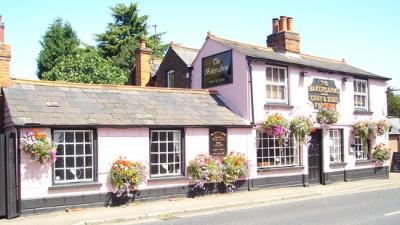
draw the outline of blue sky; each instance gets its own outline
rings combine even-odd
[[[207,31],[211,31],[215,35],[247,43],[265,45],[266,36],[271,33],[271,19],[283,15],[294,17],[294,30],[301,34],[301,52],[314,55],[337,59],[345,59],[347,63],[377,74],[393,78],[390,85],[400,88],[399,60],[400,46],[400,31],[398,23],[400,22],[400,1],[393,0],[367,1],[356,0],[352,1],[339,0],[331,1],[306,1],[286,0],[264,1],[205,0],[197,1],[170,0],[166,1],[154,0],[138,0],[140,13],[150,16],[148,21],[149,25],[157,24],[157,32],[166,32],[163,41],[168,43],[172,41],[191,47],[200,48],[205,39]],[[117,3],[128,3],[132,1],[86,0],[53,1],[47,0],[3,0],[0,4],[0,12],[6,25],[5,36],[6,42],[12,45],[12,55],[11,72],[14,76],[24,78],[34,78],[36,70],[36,59],[40,50],[39,42],[51,22],[58,16],[68,21],[76,31],[81,41],[87,44],[95,44],[93,35],[105,31],[107,23],[112,22],[109,8]]]

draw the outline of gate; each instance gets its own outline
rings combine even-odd
[[[19,194],[17,185],[18,181],[17,176],[17,166],[16,137],[15,133],[10,133],[7,138],[5,134],[0,134],[0,217],[13,218],[19,216],[18,195]]]

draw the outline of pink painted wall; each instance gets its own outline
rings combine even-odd
[[[213,90],[217,90],[220,95],[222,96],[224,101],[228,104],[230,108],[244,119],[250,121],[251,117],[249,112],[250,104],[247,100],[249,97],[247,65],[247,62],[244,55],[241,54],[234,50],[233,50],[232,54],[233,72],[233,83],[218,86],[209,88]],[[207,39],[205,43],[199,53],[192,65],[193,66],[192,77],[192,88],[202,88],[202,58],[221,52],[231,50],[225,46],[218,43],[213,40]]]
[[[52,169],[51,165],[42,165],[36,161],[32,161],[26,153],[21,152],[21,198],[25,199],[60,196],[97,193],[106,193],[112,191],[112,187],[108,180],[108,173],[114,160],[118,159],[119,156],[125,157],[131,160],[143,162],[148,168],[149,162],[149,128],[131,128],[123,129],[97,128],[98,142],[98,183],[102,184],[97,187],[70,187],[57,190],[48,190],[52,185]],[[208,128],[185,128],[185,162],[186,166],[197,154],[208,154],[209,150],[209,132]],[[249,152],[248,143],[251,139],[251,135],[252,129],[246,128],[228,128],[228,151],[242,152],[247,154]],[[151,181],[146,184],[139,185],[139,189],[144,189],[182,185],[189,184],[188,180],[181,180],[155,181]],[[40,129],[40,131],[46,134],[51,137],[51,129]],[[30,130],[28,129],[21,129],[21,136]]]

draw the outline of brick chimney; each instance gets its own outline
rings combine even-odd
[[[293,17],[280,16],[280,19],[276,18],[272,19],[272,30],[273,30],[272,34],[267,37],[267,46],[272,47],[275,51],[283,53],[288,52],[296,53],[300,53],[300,34],[293,32]]]
[[[149,83],[151,75],[151,54],[152,50],[151,49],[146,47],[146,42],[145,38],[141,37],[140,40],[139,49],[138,47],[135,51],[135,85],[139,86],[144,87]]]
[[[6,44],[4,41],[4,29],[5,29],[3,21],[2,23],[2,18],[0,15],[0,85],[1,87],[5,87],[9,86],[11,82],[10,77],[10,68],[11,52],[10,45]]]

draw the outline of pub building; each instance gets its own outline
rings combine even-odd
[[[380,120],[386,117],[386,78],[351,66],[344,62],[312,56],[300,53],[300,34],[293,32],[293,18],[273,19],[273,33],[267,37],[267,46],[257,46],[236,42],[208,34],[205,42],[200,50],[173,46],[162,62],[155,63],[150,50],[142,40],[135,54],[136,60],[134,86],[84,84],[18,79],[10,78],[9,65],[11,58],[11,47],[4,42],[4,24],[0,23],[0,81],[2,92],[0,101],[2,128],[0,136],[0,217],[12,218],[23,214],[45,212],[70,207],[100,206],[108,203],[113,190],[108,175],[114,161],[122,157],[143,163],[147,171],[146,182],[138,186],[134,196],[134,200],[148,200],[188,195],[191,189],[185,166],[199,154],[209,154],[220,158],[234,151],[245,154],[251,163],[249,174],[239,190],[298,185],[306,186],[311,183],[327,184],[333,182],[369,178],[388,178],[388,163],[378,164],[371,159],[371,146],[381,142],[387,144],[388,135],[379,136],[367,145],[358,142],[352,133],[353,124],[359,120]],[[277,145],[277,138],[269,135],[260,128],[268,114],[279,113],[288,120],[298,115],[310,116],[315,119],[317,109],[324,103],[332,103],[340,114],[340,120],[329,126],[314,125],[316,129],[308,143],[300,144],[290,137],[284,146]],[[49,137],[56,146],[55,163],[42,164],[21,149],[21,143],[29,132],[38,132]],[[189,88],[169,88],[175,85],[182,85]],[[154,71],[155,67],[162,68],[159,72]],[[152,84],[160,87],[146,87]]]

